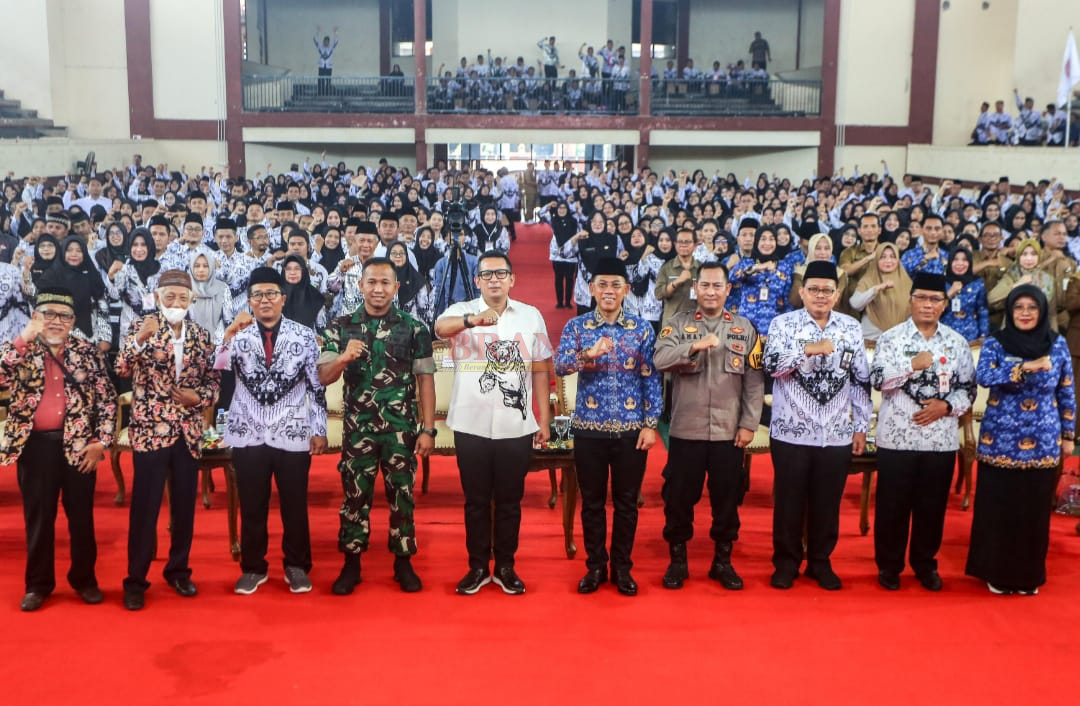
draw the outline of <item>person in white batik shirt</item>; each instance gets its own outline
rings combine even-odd
[[[879,585],[889,590],[899,590],[910,526],[910,565],[925,589],[938,592],[942,585],[935,558],[940,547],[947,503],[959,440],[957,418],[969,410],[975,397],[974,362],[966,339],[939,321],[947,303],[945,276],[920,273],[914,277],[911,295],[911,318],[885,332],[877,341],[871,373],[871,385],[884,393],[877,424],[878,474],[874,533]]]
[[[804,515],[807,540],[807,578],[814,578],[825,590],[839,590],[843,584],[831,568],[830,557],[839,536],[839,510],[851,455],[863,454],[872,406],[869,395],[869,373],[860,324],[851,317],[831,311],[839,296],[837,267],[827,260],[808,263],[800,293],[806,308],[774,317],[769,328],[764,357],[764,371],[774,379],[770,445],[775,477],[773,537],[775,571],[770,582],[774,588],[791,589],[803,559]]]

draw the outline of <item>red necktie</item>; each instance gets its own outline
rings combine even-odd
[[[273,330],[263,330],[264,338],[264,347],[266,363],[267,368],[270,368],[272,363],[273,345]]]

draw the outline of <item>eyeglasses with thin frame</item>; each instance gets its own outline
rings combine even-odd
[[[269,302],[274,302],[284,293],[279,290],[264,290],[266,291],[249,292],[249,299],[252,301],[256,301],[265,300]]]
[[[488,270],[480,271],[477,276],[484,281],[490,281],[493,277],[500,281],[504,280],[513,273],[507,269],[498,269],[496,270]]]
[[[939,304],[944,303],[946,299],[944,296],[936,295],[916,294],[912,294],[911,299],[917,302],[928,302],[934,304]]]
[[[69,323],[75,320],[75,316],[73,313],[61,312],[53,310],[44,310],[38,309],[37,313],[41,314],[43,319],[48,322],[58,320],[64,323]]]
[[[619,292],[624,288],[625,284],[620,281],[613,281],[599,280],[594,282],[594,286],[601,291],[610,290],[614,292]]]
[[[811,295],[817,297],[832,297],[837,291],[837,289],[827,287],[809,286],[804,289]]]

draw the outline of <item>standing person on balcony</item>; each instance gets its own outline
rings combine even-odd
[[[338,44],[338,27],[333,28],[333,43],[330,36],[324,36],[320,44],[318,37],[322,26],[318,26],[312,40],[318,54],[318,95],[328,95],[331,91],[331,78],[333,65],[332,56]]]
[[[447,424],[452,429],[465,501],[466,545],[469,569],[457,586],[457,593],[470,596],[492,581],[508,594],[524,594],[526,586],[515,571],[524,483],[534,443],[545,444],[549,436],[550,411],[547,402],[551,351],[543,318],[536,308],[509,298],[515,281],[510,259],[498,250],[482,253],[475,281],[481,296],[452,305],[436,321],[435,334],[450,343],[456,368]],[[533,412],[533,395],[540,393],[538,418]],[[494,554],[494,573],[488,568]]]
[[[551,87],[554,79],[558,78],[558,70],[565,67],[560,64],[558,51],[556,47],[556,36],[545,37],[538,41],[537,45],[542,54],[542,62],[545,78],[549,79],[548,86]]]
[[[631,85],[630,70],[624,55],[618,56],[618,63],[614,70],[612,75],[613,83],[613,107],[614,112],[620,113],[625,111],[627,107],[626,100]]]
[[[910,532],[910,565],[922,587],[933,592],[942,588],[936,556],[940,547],[953,469],[959,444],[957,419],[969,410],[975,397],[974,362],[965,338],[939,321],[947,306],[947,282],[944,275],[917,273],[911,286],[911,317],[880,335],[871,370],[871,384],[883,393],[877,429],[878,461],[878,480],[874,530],[875,558],[879,571],[878,582],[885,590],[898,591]]]
[[[768,41],[763,38],[759,30],[754,33],[754,38],[749,47],[748,52],[751,56],[751,65],[758,65],[762,69],[767,69],[767,62],[771,61],[771,53]]]
[[[331,590],[335,595],[349,595],[361,581],[361,554],[368,549],[370,533],[369,517],[377,473],[381,467],[390,511],[388,545],[394,556],[394,579],[404,592],[417,592],[423,587],[410,562],[416,551],[413,490],[416,471],[416,454],[427,457],[434,447],[435,394],[431,336],[426,325],[393,304],[400,285],[393,262],[385,258],[372,258],[362,265],[363,306],[352,313],[335,319],[325,332],[325,344],[319,360],[319,378],[324,385],[331,385],[344,374],[346,393],[342,454],[339,466],[345,495],[340,512],[339,550],[344,554],[344,565]]]
[[[132,611],[144,607],[144,594],[150,585],[146,578],[157,546],[157,523],[165,486],[168,481],[171,525],[169,558],[164,568],[164,580],[182,597],[193,597],[197,592],[188,563],[192,541],[196,498],[198,491],[198,459],[202,454],[203,410],[213,406],[218,396],[219,372],[211,369],[214,350],[211,332],[186,318],[193,301],[193,280],[185,271],[169,270],[161,274],[154,296],[158,310],[133,323],[120,349],[115,368],[120,377],[132,377],[133,403],[129,430],[135,473],[131,499],[128,541],[128,574],[124,581],[124,607]]]

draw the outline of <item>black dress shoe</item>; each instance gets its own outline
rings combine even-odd
[[[125,591],[123,599],[123,604],[126,609],[130,611],[137,611],[143,609],[145,602],[145,594],[141,591]]]
[[[497,585],[506,593],[512,595],[519,595],[525,593],[525,584],[516,573],[513,567],[497,567],[491,580]]]
[[[629,571],[614,571],[613,581],[619,593],[628,596],[636,596],[638,591],[638,586],[636,582],[632,577]]]
[[[899,574],[885,571],[879,571],[878,578],[879,585],[889,591],[896,591],[900,589],[901,585]]]
[[[942,580],[938,572],[935,570],[917,575],[917,579],[924,588],[929,591],[937,592],[941,590],[943,586]]]
[[[44,594],[33,592],[27,592],[20,603],[20,610],[27,612],[32,612],[41,608],[46,597]]]
[[[458,582],[456,589],[457,593],[463,595],[472,595],[476,593],[484,586],[491,582],[492,579],[487,567],[482,568],[470,569],[468,573]]]
[[[774,588],[784,590],[791,589],[797,576],[797,571],[777,569],[772,575],[770,579],[770,585]]]
[[[170,582],[170,586],[175,590],[177,594],[183,597],[192,597],[198,594],[196,585],[187,577],[174,579]]]
[[[608,578],[606,570],[602,569],[595,569],[588,571],[578,584],[578,593],[583,594],[589,594],[597,591],[600,585],[607,582]]]
[[[91,586],[76,591],[84,603],[92,605],[101,604],[104,600],[104,596],[100,589],[96,586]]]
[[[339,575],[332,585],[332,594],[344,596],[352,594],[356,586],[362,582],[360,562],[359,555],[353,554],[346,554],[343,567]]]
[[[402,591],[407,593],[418,592],[422,589],[422,584],[420,579],[413,568],[409,557],[399,557],[395,557],[394,570],[394,579],[399,585]]]
[[[809,578],[816,580],[820,587],[825,590],[832,591],[836,591],[842,589],[842,581],[833,571],[829,565],[814,567],[809,565],[804,574]]]

